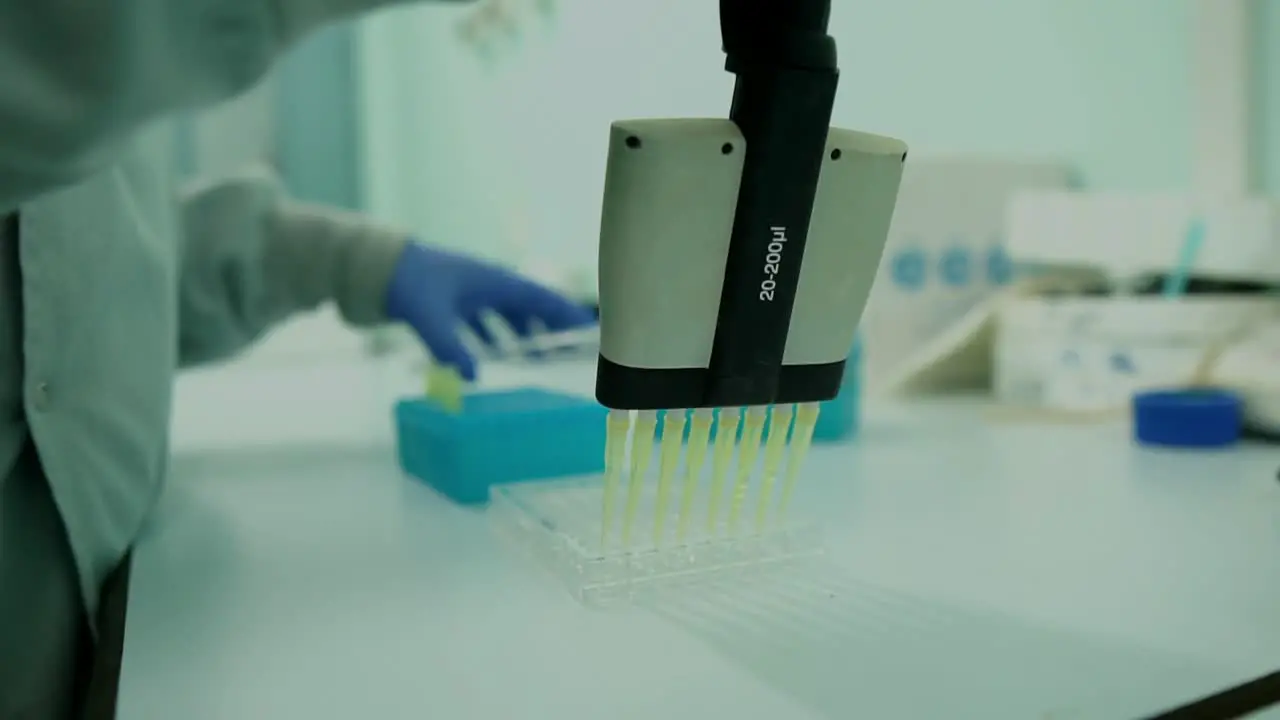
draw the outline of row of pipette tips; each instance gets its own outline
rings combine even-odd
[[[711,462],[711,478],[706,503],[705,534],[714,536],[723,524],[729,534],[738,533],[755,469],[763,449],[763,465],[755,511],[755,528],[759,533],[765,530],[779,475],[783,474],[775,514],[780,518],[786,515],[801,466],[811,444],[820,409],[818,402],[795,405],[755,406],[744,408],[655,410],[611,411],[607,418],[601,537],[602,548],[610,542],[617,513],[618,494],[624,491],[620,538],[623,548],[632,548],[636,521],[656,443],[659,462],[652,533],[655,546],[667,540],[667,525],[677,478],[682,478],[675,520],[676,544],[685,542],[695,520],[695,502],[709,453]],[[453,366],[435,365],[427,367],[425,398],[450,412],[461,413],[468,384]],[[727,511],[723,506],[731,468],[733,472]],[[655,442],[659,420],[662,424],[662,442]]]
[[[820,408],[818,402],[797,405],[755,406],[736,408],[661,411],[662,438],[658,448],[658,473],[652,530],[654,545],[661,546],[668,537],[667,527],[675,481],[680,475],[680,496],[676,511],[676,544],[686,542],[695,518],[695,501],[709,450],[711,475],[704,521],[707,535],[715,535],[723,527],[730,535],[739,532],[754,472],[763,449],[763,464],[755,515],[755,530],[762,533],[766,528],[779,474],[783,474],[783,460],[787,460],[775,512],[780,519],[786,514],[800,469],[809,449]],[[633,547],[636,520],[652,458],[660,411],[648,410],[634,413],[614,410],[608,416],[601,530],[602,548],[612,542],[620,492],[624,494],[619,540],[623,548]],[[730,470],[734,470],[727,509],[723,507]],[[679,471],[687,423],[689,430],[682,475]],[[716,439],[710,440],[714,425]],[[628,438],[631,450],[628,464]],[[770,430],[765,435],[766,419]]]

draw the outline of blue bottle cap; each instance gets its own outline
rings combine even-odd
[[[1135,440],[1144,445],[1191,448],[1211,448],[1228,446],[1239,440],[1242,427],[1242,404],[1238,396],[1231,392],[1211,389],[1181,389],[1146,392],[1135,395],[1132,403]]]

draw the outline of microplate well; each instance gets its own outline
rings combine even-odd
[[[625,545],[616,531],[602,539],[603,486],[598,477],[560,481],[506,485],[493,488],[489,513],[495,529],[517,548],[560,579],[582,604],[597,607],[623,605],[656,595],[656,591],[713,580],[773,572],[824,552],[821,534],[815,525],[787,518],[772,518],[758,524],[754,511],[731,531],[725,518],[709,524],[706,498],[692,507],[682,533],[678,501],[662,513],[664,520],[659,525],[655,489],[647,487],[634,519],[632,539]]]

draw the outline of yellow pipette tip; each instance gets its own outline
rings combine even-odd
[[[687,535],[698,483],[707,453],[711,428],[714,418],[713,411],[701,407],[693,412],[687,444],[685,474],[677,524],[677,542],[683,542]]]
[[[686,410],[666,410],[663,416],[663,432],[661,444],[657,496],[654,511],[654,525],[653,529],[655,545],[661,545],[663,538],[664,527],[670,496],[671,484],[678,468],[686,422]]]
[[[763,532],[767,519],[767,510],[773,495],[773,489],[779,469],[782,463],[793,414],[793,409],[791,405],[775,406],[770,413],[770,424],[765,446],[763,465],[763,474],[757,507],[756,526],[758,532]]]
[[[425,395],[428,400],[440,406],[450,412],[461,412],[463,407],[463,398],[467,384],[460,373],[455,367],[446,365],[433,365],[426,370],[425,387]]]
[[[741,414],[737,408],[721,408],[718,413],[715,429],[716,436],[712,453],[712,474],[708,504],[707,523],[707,532],[712,533],[716,532],[719,519],[719,510],[724,490],[724,485],[733,456]]]
[[[612,521],[615,514],[616,497],[622,474],[625,458],[627,437],[630,430],[630,413],[625,411],[613,410],[607,415],[606,426],[605,463],[600,543],[602,550],[607,544],[612,528]]]
[[[728,526],[731,533],[737,529],[741,512],[747,493],[751,476],[759,453],[762,432],[767,413],[766,407],[761,406],[753,406],[746,409],[742,437],[740,442],[737,471],[730,507]]]
[[[803,403],[795,411],[795,424],[792,433],[790,455],[778,507],[779,517],[786,514],[799,475],[799,471],[810,447],[817,420],[820,412],[820,405],[816,403]]]
[[[657,419],[656,411],[638,411],[632,435],[630,473],[627,496],[622,528],[622,541],[624,546],[630,547],[633,527],[640,501],[643,484],[652,456]]]

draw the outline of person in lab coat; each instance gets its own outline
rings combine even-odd
[[[403,0],[115,0],[108,2],[0,0],[0,719],[74,717],[98,629],[95,621],[105,579],[121,564],[154,504],[165,476],[172,382],[177,369],[228,359],[294,313],[332,303],[354,328],[401,321],[413,327],[434,355],[473,376],[475,366],[456,333],[488,310],[502,315],[519,331],[536,324],[555,330],[593,321],[589,311],[528,280],[467,257],[436,250],[365,218],[290,201],[267,173],[249,172],[177,195],[166,118],[234,97],[261,79],[281,52],[321,25]],[[404,82],[414,82],[416,69],[406,67]]]

